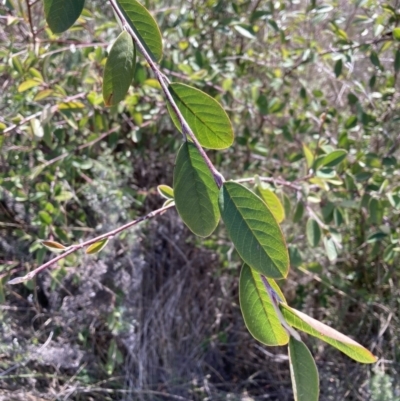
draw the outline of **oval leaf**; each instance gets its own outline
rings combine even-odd
[[[109,241],[107,237],[106,239],[99,240],[99,241],[89,246],[86,250],[86,254],[95,254],[99,252],[104,249],[108,242]]]
[[[289,258],[287,249],[282,232],[272,213],[264,202],[256,195],[242,185],[234,182],[225,182],[220,190],[219,203],[222,218],[226,226],[229,235],[243,261],[260,273],[271,278],[284,278],[288,274],[289,266]]]
[[[334,241],[332,237],[324,237],[323,241],[327,256],[329,260],[329,261],[334,262],[337,258],[338,254],[337,253],[337,249]]]
[[[116,105],[127,96],[126,95],[134,75],[136,56],[136,49],[133,41],[130,35],[125,31],[123,31],[114,43],[108,56],[105,67],[103,81],[103,98],[106,106]]]
[[[174,193],[172,188],[166,185],[158,185],[157,189],[160,195],[166,199],[174,200]]]
[[[332,167],[337,165],[343,161],[346,157],[347,155],[347,151],[345,150],[340,149],[332,152],[327,155],[320,160],[317,167],[321,167],[323,166],[328,167]]]
[[[309,168],[311,168],[313,164],[314,160],[314,155],[313,153],[306,144],[303,143],[302,146],[303,146],[303,150],[306,160],[308,169]]]
[[[270,298],[264,287],[260,274],[245,264],[242,268],[240,278],[239,291],[240,305],[243,317],[247,328],[252,336],[263,344],[270,346],[284,345],[288,343],[289,337],[285,329],[283,328],[275,311]]]
[[[316,365],[312,355],[304,343],[291,337],[289,343],[289,352],[290,370],[295,401],[318,401],[319,397],[319,377]]]
[[[257,186],[257,192],[258,194],[263,200],[267,205],[270,210],[274,216],[277,222],[280,223],[284,220],[285,216],[285,212],[283,207],[277,195],[272,191],[268,189],[261,186]]]
[[[68,249],[65,246],[55,241],[49,240],[44,240],[40,242],[43,244],[41,245],[43,245],[49,249],[54,252],[58,252]]]
[[[220,216],[218,205],[218,188],[210,171],[193,143],[185,142],[180,149],[178,153],[174,170],[173,184],[174,198],[179,215],[192,232],[202,237],[210,235],[215,229],[218,223]]]
[[[321,238],[321,230],[319,224],[313,219],[309,219],[307,222],[306,230],[307,238],[309,243],[312,247],[316,247],[318,244]]]
[[[318,338],[338,349],[356,361],[363,363],[374,363],[377,359],[371,352],[350,338],[330,327],[293,308],[281,303],[280,307],[284,317],[290,325],[302,331]]]
[[[47,22],[50,28],[53,33],[60,33],[65,31],[72,26],[79,17],[83,9],[85,0],[72,0],[68,1],[64,0],[44,0],[44,9]]]
[[[140,41],[154,61],[159,61],[162,57],[162,40],[161,33],[157,24],[153,17],[145,7],[135,0],[117,0],[117,5],[132,29],[134,30]]]
[[[220,104],[214,99],[202,91],[181,83],[173,83],[169,85],[169,89],[177,106],[198,140],[204,148],[215,149],[225,149],[232,145],[234,137],[232,125],[227,114]],[[169,105],[168,108],[172,119],[179,130],[181,130],[181,124]]]

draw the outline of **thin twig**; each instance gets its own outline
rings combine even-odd
[[[216,168],[213,164],[200,144],[178,107],[168,87],[169,82],[166,76],[161,71],[158,66],[139,39],[135,31],[131,27],[117,4],[116,0],[108,0],[121,22],[124,28],[130,35],[152,70],[162,89],[166,97],[168,102],[179,120],[183,134],[188,135],[195,145],[197,149],[207,165],[219,189],[225,180],[221,173]]]
[[[29,0],[26,0],[26,4],[28,13],[28,18],[30,27],[30,31],[31,31],[34,48],[35,48],[36,44],[36,30],[33,23],[31,7],[32,7],[32,3],[29,2]]]
[[[259,177],[260,181],[265,182],[272,183],[276,185],[279,185],[288,187],[296,191],[301,191],[302,189],[301,187],[293,183],[292,182],[277,178],[271,177]],[[250,178],[246,178],[236,179],[235,182],[241,183],[250,182],[254,182],[256,178],[252,177],[248,177]]]
[[[85,248],[99,241],[106,239],[110,239],[122,232],[138,224],[139,223],[152,218],[163,213],[174,206],[174,204],[170,204],[159,209],[153,211],[148,214],[126,224],[118,228],[82,243],[70,246],[65,252],[45,263],[40,266],[36,269],[22,277],[18,277],[11,280],[7,283],[12,285],[20,283],[34,278],[37,274],[73,253],[80,249]]]
[[[43,110],[42,110],[22,119],[21,121],[6,128],[2,133],[2,134],[6,135],[35,118],[40,117],[43,112]],[[86,93],[79,93],[79,94],[68,97],[63,100],[62,103],[65,103],[73,101],[79,99],[86,97]],[[50,108],[50,112],[53,113],[57,112],[59,109],[60,104],[56,104],[58,105],[55,105]]]

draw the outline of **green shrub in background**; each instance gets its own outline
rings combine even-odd
[[[192,231],[206,236],[215,228],[220,212],[239,254],[250,266],[243,269],[241,281],[241,302],[246,324],[256,338],[271,345],[285,342],[286,330],[281,328],[282,318],[274,306],[284,301],[283,295],[253,274],[246,280],[245,269],[255,269],[267,276],[278,278],[285,276],[288,264],[276,221],[284,221],[283,228],[289,248],[290,264],[309,274],[325,272],[329,285],[333,284],[346,291],[356,289],[373,303],[373,288],[382,288],[381,297],[385,298],[385,282],[389,286],[398,252],[398,232],[397,136],[393,127],[396,117],[396,85],[398,57],[396,31],[397,11],[389,5],[359,2],[342,7],[352,9],[351,18],[347,20],[334,9],[335,4],[310,4],[306,10],[295,4],[289,5],[274,3],[248,5],[234,2],[227,18],[207,36],[203,21],[196,19],[196,4],[190,12],[182,13],[176,26],[179,31],[192,23],[197,29],[187,29],[176,49],[172,48],[173,63],[167,59],[162,67],[179,78],[186,77],[204,87],[224,105],[233,104],[228,109],[235,127],[237,145],[223,157],[215,155],[215,165],[222,171],[245,172],[247,177],[241,183],[255,183],[257,193],[265,203],[239,184],[226,183],[217,208],[213,178],[220,184],[220,176],[195,153],[200,150],[189,144],[183,160],[175,167],[174,192],[178,211]],[[177,83],[169,84],[164,76],[160,76],[184,118],[205,147],[218,148],[215,144],[201,141],[201,108],[193,111],[193,106],[206,104],[205,100],[196,102],[199,92]],[[43,201],[37,205],[38,225],[42,230],[37,237],[52,238],[67,245],[80,237],[63,239],[58,203],[48,204],[46,195],[38,195]],[[81,113],[85,105],[75,99],[64,101],[51,111],[59,113],[71,130],[84,129],[89,120],[102,121],[100,90],[95,90],[86,97],[95,109],[93,115],[76,123],[73,113]],[[133,9],[125,10],[125,18],[132,15],[133,29],[154,59],[160,60],[159,45],[145,42],[146,33],[152,39],[159,37],[155,30],[142,33],[133,18],[143,8],[135,2],[127,2]],[[158,82],[143,78],[145,69],[138,63],[135,81],[147,86],[151,102],[160,101]],[[20,92],[43,90],[37,72],[29,70],[30,76],[19,85]],[[137,126],[143,121],[140,104],[128,104],[140,100],[127,97],[126,106]],[[46,123],[32,117],[29,121],[31,133],[44,142]],[[120,91],[121,82],[110,78],[103,81],[111,84],[110,88],[103,86],[106,104],[124,96],[111,95],[106,91]],[[72,166],[81,172],[81,180],[93,168],[91,160],[74,160]],[[41,165],[25,168],[31,180],[44,173],[48,167],[46,159]],[[80,145],[84,149],[116,132],[107,131],[105,135],[99,133]],[[254,304],[259,306],[261,316],[276,316],[274,324],[254,319]],[[107,63],[99,51],[97,60],[108,72],[111,54],[118,59],[117,47],[112,47]],[[227,11],[222,1],[210,4],[215,19]],[[60,202],[70,202],[73,198],[67,188],[55,189]],[[228,37],[237,35],[237,56],[229,52]],[[304,330],[304,321],[296,324],[286,308],[282,313],[289,323]],[[6,179],[6,191],[16,191],[18,178]],[[259,219],[269,229],[264,233],[277,243],[269,249]],[[37,241],[31,249],[37,252],[39,265],[45,254]],[[303,25],[303,19],[292,20],[299,15],[308,20],[308,31],[295,31]],[[196,37],[209,37],[204,48],[196,47]],[[293,339],[291,356],[302,352]],[[262,337],[275,332],[281,333],[271,341]],[[75,156],[61,154],[49,160],[67,159]],[[308,67],[308,77],[298,78],[298,73]],[[47,141],[53,141],[51,129],[47,125]],[[322,70],[324,81],[312,82]],[[194,55],[187,58],[185,54],[192,45]],[[46,12],[48,21],[54,15],[49,7]],[[194,214],[189,211],[197,205],[203,205]],[[293,372],[294,380],[308,380],[300,377]],[[178,128],[182,122],[172,114]],[[334,266],[341,267],[338,273],[332,274]],[[138,130],[134,129],[131,134],[137,140]],[[134,74],[132,63],[127,78]],[[238,202],[245,197],[252,204]],[[71,255],[79,246],[67,249]],[[49,185],[42,193],[52,193]],[[72,16],[76,10],[63,10]],[[4,133],[12,132],[5,124]],[[243,242],[244,231],[249,242]],[[376,283],[377,271],[382,273]],[[206,132],[203,141],[211,137]],[[186,199],[188,193],[197,195]],[[19,63],[12,57],[12,65]],[[185,171],[181,165],[193,169]]]

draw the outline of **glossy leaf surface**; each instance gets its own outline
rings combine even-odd
[[[265,288],[259,273],[245,264],[241,270],[239,290],[240,305],[242,313],[246,326],[253,337],[262,343],[271,346],[288,344],[289,337],[286,331],[282,326],[275,311],[270,298]]]
[[[79,17],[82,11],[84,6],[85,0],[44,0],[44,9],[47,22],[50,28],[53,33],[60,33],[65,31],[72,26]]]
[[[169,85],[170,91],[180,111],[200,143],[204,148],[215,149],[222,149],[227,148],[232,145],[234,137],[232,125],[227,114],[220,104],[214,99],[205,93],[197,89],[187,85],[179,83],[173,83]],[[181,125],[176,115],[169,106],[170,115],[178,129],[181,130]]]
[[[225,182],[220,190],[219,203],[222,218],[226,226],[229,235],[243,261],[260,273],[271,278],[284,278],[288,274],[289,266],[289,258],[287,248],[281,230],[272,213],[264,202],[259,197],[242,185],[234,182]]]
[[[167,185],[161,184],[163,185],[158,185],[157,189],[160,195],[166,199],[174,199],[174,193],[172,188]]]
[[[117,4],[124,15],[131,28],[133,29],[138,36],[140,41],[152,57],[154,61],[159,61],[162,57],[162,38],[160,30],[155,20],[145,7],[135,0],[117,0]]]
[[[302,331],[318,338],[335,347],[356,361],[363,363],[372,363],[376,362],[376,357],[368,350],[350,338],[330,327],[303,313],[284,304],[281,304],[281,310],[287,322],[292,326]]]
[[[182,219],[192,232],[202,237],[210,235],[215,229],[221,216],[218,207],[218,188],[210,171],[193,143],[185,142],[180,149],[177,156],[174,172],[174,197],[177,210]]]
[[[312,355],[304,343],[291,337],[289,343],[289,354],[290,368],[294,397],[295,401],[318,401],[319,397],[319,377],[316,365]]]
[[[108,56],[104,71],[103,84],[103,98],[106,106],[116,105],[122,100],[124,99],[131,84],[134,75],[136,54],[135,45],[130,35],[124,30],[119,36],[113,45]]]

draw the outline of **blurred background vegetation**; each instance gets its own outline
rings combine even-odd
[[[0,2],[0,386],[0,400],[293,400],[286,348],[265,348],[250,337],[243,323],[238,303],[238,275],[241,263],[222,228],[204,241],[192,236],[173,210],[114,239],[98,256],[74,254],[28,283],[11,287],[4,284],[12,277],[25,274],[52,256],[38,240],[53,239],[67,245],[111,230],[162,205],[156,186],[162,184],[171,185],[174,160],[181,138],[171,122],[159,87],[141,57],[127,98],[117,107],[105,108],[101,96],[102,75],[107,53],[119,30],[107,0],[86,1],[84,12],[74,27],[58,37],[45,26],[42,1],[7,0]],[[261,176],[270,178],[270,187],[284,204],[285,218],[282,224],[290,250],[292,270],[283,288],[289,304],[355,338],[380,358],[375,366],[357,364],[332,348],[307,337],[321,375],[321,400],[400,401],[399,303],[400,201],[399,123],[400,1],[364,0],[285,0],[277,1],[159,0],[142,2],[152,12],[161,27],[165,46],[162,68],[172,80],[189,83],[207,92],[224,106],[233,122],[236,138],[233,148],[219,153],[208,152],[227,179]],[[340,148],[348,152],[345,157],[329,162],[325,157]]]

